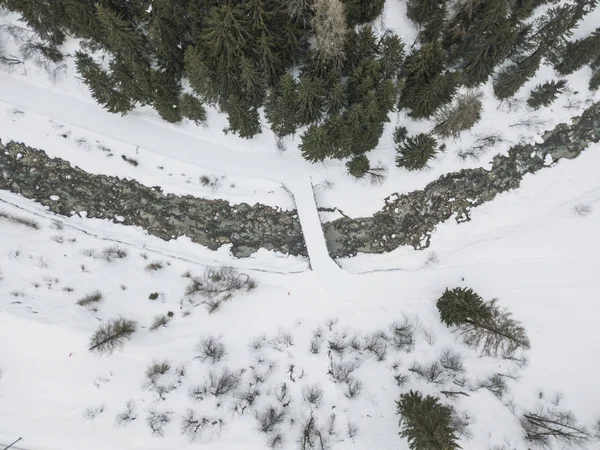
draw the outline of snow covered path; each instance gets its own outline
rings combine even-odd
[[[225,146],[179,130],[175,127],[154,122],[134,113],[124,116],[110,114],[94,103],[0,73],[0,99],[25,111],[29,111],[140,147],[140,158],[147,151],[183,162],[226,173],[270,180],[283,184],[294,196],[310,260],[311,267],[321,283],[330,294],[339,293],[340,288],[347,287],[347,293],[356,292],[348,283],[350,276],[337,265],[329,256],[323,234],[309,174],[304,170],[302,162],[298,156],[288,152],[277,155],[271,152],[263,152]]]

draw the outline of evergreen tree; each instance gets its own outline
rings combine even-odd
[[[400,74],[405,55],[404,52],[404,43],[394,32],[386,31],[379,42],[378,51],[380,58],[382,73],[382,77],[386,79],[396,80]]]
[[[302,140],[299,146],[303,157],[307,160],[313,162],[322,161],[331,155],[331,148],[329,139],[325,127],[321,125],[311,125],[303,135]]]
[[[437,302],[437,306],[442,322],[449,326],[454,326],[457,332],[469,346],[481,349],[482,355],[493,356],[501,356],[507,358],[513,358],[518,350],[525,350],[530,348],[530,342],[523,327],[511,317],[511,313],[499,307],[496,300],[484,302],[482,298],[470,289],[456,288],[452,290],[446,290]]]
[[[438,300],[436,305],[441,317],[441,321],[448,326],[460,325],[470,322],[481,322],[490,320],[492,316],[490,308],[479,295],[470,288],[455,288],[451,290],[447,289]]]
[[[438,153],[437,141],[434,137],[428,134],[421,133],[417,135],[405,138],[400,141],[396,141],[396,150],[399,154],[396,158],[396,166],[403,167],[410,171],[423,169],[429,160],[433,158]]]
[[[298,85],[298,123],[306,125],[311,124],[321,118],[323,102],[322,93],[323,95],[323,86],[321,80],[305,76],[301,76]]]
[[[569,75],[589,63],[596,58],[600,57],[600,28],[597,28],[590,36],[567,43],[563,55],[561,55],[561,61],[554,67],[560,75]]]
[[[408,440],[409,448],[413,450],[455,450],[459,449],[457,433],[452,424],[453,409],[449,406],[443,405],[436,396],[424,396],[419,392],[411,391],[400,395],[397,405],[397,411],[401,418],[400,422],[401,428],[400,435]]]
[[[0,7],[4,6],[9,10],[20,13],[25,23],[39,34],[40,37],[54,46],[61,45],[65,38],[65,33],[63,28],[65,24],[66,13],[63,0],[56,0],[52,1],[44,0],[0,0]]]
[[[66,0],[65,5],[65,13],[69,23],[68,28],[70,33],[77,37],[90,39],[96,42],[102,42],[102,35],[101,26],[97,18],[95,5],[93,0]]]
[[[566,80],[561,80],[557,81],[551,80],[553,81],[546,82],[542,84],[538,84],[531,92],[529,99],[527,101],[528,106],[535,110],[552,104],[565,89],[566,87]]]
[[[251,138],[257,134],[261,133],[260,119],[257,108],[241,97],[232,94],[223,105],[224,109],[227,114],[229,123],[228,131],[236,133],[243,138]]]
[[[277,137],[283,137],[295,133],[297,126],[297,114],[298,96],[296,80],[289,74],[284,74],[280,79],[278,86],[271,90],[265,104],[265,114],[266,118],[271,125],[271,128]]]
[[[445,0],[407,0],[406,4],[407,12],[407,17],[418,25],[423,26],[427,24],[433,16],[437,15],[441,8],[445,6]]]
[[[514,96],[523,85],[534,76],[538,69],[541,61],[541,54],[535,53],[528,57],[524,58],[501,70],[495,78],[493,83],[494,93],[498,99],[503,100]]]
[[[106,42],[110,50],[120,55],[125,59],[129,59],[143,52],[144,48],[144,40],[141,34],[132,28],[132,24],[110,9],[101,5],[100,3],[96,3],[97,17],[104,34]]]
[[[346,90],[346,86],[341,80],[336,80],[332,85],[325,97],[325,106],[328,114],[331,115],[337,114],[341,112],[345,109],[347,101]]]
[[[597,68],[593,70],[591,78],[589,84],[589,88],[590,90],[595,91],[599,89],[600,87],[600,68]]]
[[[207,117],[205,108],[203,106],[201,101],[196,97],[188,93],[183,93],[179,100],[181,115],[186,118],[193,121],[197,124],[204,123]]]
[[[351,27],[366,23],[371,22],[381,15],[386,0],[342,0],[346,6],[348,21],[348,25]]]
[[[94,99],[110,112],[125,114],[133,109],[133,105],[131,99],[118,90],[114,88],[114,84],[109,75],[88,55],[78,51],[75,56],[77,70],[89,88]]]
[[[346,167],[349,174],[354,177],[358,178],[362,178],[369,172],[370,168],[370,164],[368,158],[364,155],[359,155],[354,157],[346,163]]]
[[[181,121],[182,117],[179,104],[179,99],[181,88],[178,77],[170,72],[158,70],[153,70],[151,75],[153,88],[153,107],[165,121],[172,123],[177,123]]]

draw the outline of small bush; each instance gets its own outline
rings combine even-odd
[[[102,251],[102,258],[106,260],[107,262],[111,262],[116,259],[125,259],[128,255],[127,251],[117,246],[113,246],[106,248]]]
[[[210,312],[214,312],[220,307],[221,303],[231,298],[235,292],[240,290],[245,287],[247,288],[251,280],[247,274],[240,273],[236,269],[229,267],[222,267],[217,269],[213,268],[208,268],[205,272],[202,277],[192,277],[190,283],[186,289],[186,298],[188,303],[195,307],[197,303],[196,297],[202,298],[198,303],[205,304]]]
[[[170,320],[170,317],[166,315],[162,314],[163,315],[159,315],[155,316],[149,329],[152,331],[154,331],[163,326],[167,327],[166,326]]]
[[[310,405],[315,408],[320,408],[323,398],[323,390],[316,384],[309,386],[305,386],[302,391],[302,396],[304,401]]]
[[[89,350],[92,351],[109,354],[123,347],[125,341],[130,339],[132,334],[137,330],[137,323],[134,321],[119,317],[119,318],[107,320],[107,323],[101,325],[91,337],[89,346]]]
[[[77,301],[78,306],[88,307],[99,304],[103,299],[103,294],[99,291],[97,290],[83,297]]]
[[[377,361],[381,361],[385,360],[387,351],[387,345],[385,333],[381,332],[376,332],[366,336],[363,342],[363,347],[365,351],[374,355]]]
[[[438,152],[437,140],[432,135],[422,133],[415,136],[408,137],[402,142],[397,144],[396,150],[399,154],[396,158],[396,166],[405,168],[410,171],[423,169],[427,164]]]
[[[205,429],[215,424],[218,421],[205,416],[198,417],[192,409],[188,409],[181,419],[181,433],[187,436],[191,443],[192,442],[196,441],[201,435]]]
[[[196,357],[204,362],[204,361],[209,360],[213,364],[219,362],[226,355],[226,351],[225,346],[218,337],[213,336],[209,336],[201,339],[195,350],[200,354]]]
[[[465,371],[463,362],[462,357],[458,354],[447,348],[443,353],[440,359],[440,363],[443,368],[450,372],[455,373],[461,373]]]
[[[426,366],[416,363],[413,364],[408,370],[416,375],[421,378],[430,383],[439,384],[445,383],[448,378],[446,372],[442,366],[438,362],[434,362]]]
[[[133,166],[136,167],[139,165],[139,162],[134,158],[127,157],[126,155],[121,155],[121,157],[124,161]]]
[[[346,334],[340,334],[336,333],[328,342],[328,347],[331,352],[336,353],[340,356],[344,354],[349,345]]]
[[[414,337],[417,330],[417,324],[407,317],[403,317],[402,321],[393,323],[390,327],[390,334],[387,338],[390,345],[397,351],[411,351],[414,347],[415,341]]]
[[[360,364],[356,361],[348,361],[340,360],[338,361],[332,361],[330,367],[328,371],[328,375],[330,375],[335,382],[340,383],[347,383],[350,379],[350,375],[358,368]]]
[[[161,261],[154,261],[150,263],[145,267],[145,269],[146,271],[151,272],[155,272],[164,268],[164,263]]]
[[[39,223],[31,219],[25,217],[12,215],[11,214],[0,210],[0,218],[13,223],[22,225],[32,229],[38,230],[40,227]]]
[[[293,337],[290,332],[280,329],[277,334],[269,341],[269,345],[276,351],[282,351],[294,345],[294,341]]]
[[[300,422],[300,435],[298,441],[300,450],[325,450],[329,448],[330,444],[327,433],[323,432],[316,419],[312,414]]]
[[[493,394],[501,400],[507,390],[506,380],[499,374],[493,374],[487,379],[480,383],[479,382],[479,387],[484,388],[488,390]]]

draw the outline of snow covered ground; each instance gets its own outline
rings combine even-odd
[[[409,388],[433,393],[456,388],[455,378],[464,376],[472,387],[499,373],[507,378],[507,391],[498,399],[485,387],[448,401],[469,418],[468,434],[460,439],[464,450],[525,450],[518,415],[561,394],[560,407],[574,412],[580,424],[591,430],[600,416],[597,361],[600,339],[594,331],[598,315],[600,256],[600,145],[588,149],[579,158],[524,178],[522,187],[472,211],[472,221],[459,225],[450,220],[438,228],[426,253],[404,248],[386,255],[361,255],[337,265],[328,257],[316,206],[336,206],[352,216],[367,215],[380,208],[386,195],[417,189],[446,172],[489,162],[485,159],[509,147],[505,142],[477,162],[460,160],[455,153],[479,133],[504,132],[511,140],[534,139],[538,130],[509,127],[530,112],[502,112],[489,102],[480,128],[453,144],[425,173],[413,174],[394,168],[390,132],[371,156],[389,165],[389,177],[381,187],[359,184],[344,175],[343,163],[333,162],[312,166],[301,160],[291,142],[286,153],[277,154],[269,132],[250,142],[218,132],[225,119],[211,110],[208,128],[162,124],[148,109],[123,117],[107,114],[91,101],[83,85],[74,78],[70,61],[60,82],[50,83],[45,72],[33,67],[0,74],[0,138],[19,140],[70,161],[87,171],[129,177],[170,192],[298,209],[310,256],[310,271],[306,261],[263,251],[247,259],[232,259],[226,247],[215,253],[182,239],[169,243],[147,236],[143,230],[96,220],[55,217],[35,203],[0,191],[0,213],[37,221],[38,230],[0,218],[0,444],[22,437],[19,447],[31,450],[209,448],[214,449],[263,449],[274,434],[261,433],[255,416],[273,405],[286,412],[278,428],[285,449],[296,449],[303,421],[312,414],[335,449],[408,449],[398,435],[395,399]],[[441,324],[434,303],[446,287],[470,286],[487,299],[498,298],[527,329],[532,345],[527,366],[476,355]],[[181,276],[188,272],[195,276],[220,265],[232,265],[257,281],[256,290],[237,293],[212,315],[203,307],[181,309],[189,279]],[[102,322],[118,316],[138,321],[138,330],[123,349],[108,357],[88,352],[89,338]],[[392,323],[410,323],[414,330],[414,346],[388,347],[382,361],[363,348],[364,341],[380,330],[391,335]],[[426,365],[441,358],[448,348],[463,357],[465,370],[461,375],[445,371],[439,384],[424,381],[409,370],[415,363]],[[227,367],[241,378],[239,387],[227,395],[194,400],[188,392]],[[152,363],[168,360],[172,368],[159,382],[176,387],[161,400],[147,385],[145,371]],[[216,364],[198,359],[197,343],[208,335],[220,336],[228,354]],[[188,407],[211,422],[194,443],[179,431]],[[332,381],[331,363],[354,366],[351,377],[363,383],[361,393],[351,399],[346,383]],[[579,112],[560,104],[539,114],[545,129]],[[153,411],[168,413],[162,436],[153,435],[147,422]],[[586,74],[582,70],[571,79],[574,99],[586,98]],[[304,390],[316,384],[324,391],[320,406],[303,400]],[[95,308],[79,306],[75,302],[98,289],[104,298]],[[128,256],[109,262],[101,257],[103,249],[118,245]],[[136,420],[117,426],[116,419],[131,399]],[[149,330],[154,317],[171,311],[174,315],[166,327]],[[253,383],[259,391],[254,406],[244,408],[243,396]],[[328,341],[348,342],[347,349],[327,355]],[[318,354],[309,351],[317,329],[321,342]],[[199,180],[204,175],[222,180],[216,188]],[[387,2],[386,18],[398,12],[397,2]],[[429,128],[429,123],[409,123],[411,131]],[[120,155],[139,160],[137,168],[125,163]],[[163,269],[151,272],[145,267],[158,260]],[[353,337],[362,342],[359,352],[349,344]],[[524,91],[550,75],[542,72]],[[334,183],[334,189],[319,189],[326,180]],[[175,373],[180,364],[186,367],[185,377]],[[598,449],[598,441],[589,441],[587,450]],[[400,21],[385,24],[400,29]],[[592,17],[583,26],[595,26]],[[408,375],[402,387],[396,381]]]

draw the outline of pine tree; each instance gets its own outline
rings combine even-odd
[[[448,326],[461,325],[468,322],[480,322],[490,320],[492,316],[490,308],[479,295],[470,288],[455,288],[451,290],[447,289],[438,300],[436,305],[441,317],[441,321]]]
[[[552,81],[546,82],[542,84],[538,84],[531,92],[529,99],[527,101],[528,106],[535,110],[552,104],[565,89],[566,87],[566,80],[561,80],[557,81],[553,80]]]
[[[437,302],[437,306],[442,322],[449,326],[454,326],[457,332],[469,346],[480,349],[482,354],[488,356],[501,356],[505,358],[514,358],[517,351],[529,349],[530,343],[526,333],[521,324],[512,318],[510,312],[498,306],[496,299],[485,303],[482,298],[470,289],[456,288],[452,290],[446,290]]]
[[[382,73],[382,77],[386,79],[396,80],[400,74],[405,55],[404,52],[404,44],[401,38],[394,33],[389,31],[386,31],[379,42],[378,51],[380,58]]]
[[[96,42],[102,42],[102,37],[101,26],[96,15],[96,9],[93,0],[66,0],[65,5],[65,12],[69,22],[68,28],[70,33],[77,37],[90,39]]]
[[[102,354],[111,354],[116,350],[122,348],[126,340],[130,339],[132,334],[136,331],[137,325],[135,321],[130,320],[119,317],[115,319],[111,319],[99,327],[90,339],[89,350]]]
[[[569,75],[589,63],[596,58],[600,57],[600,28],[597,28],[590,36],[567,43],[563,55],[561,55],[561,61],[554,67],[560,75]]]
[[[110,112],[125,114],[133,109],[133,104],[130,98],[115,88],[110,76],[88,55],[78,51],[75,56],[77,70],[90,90],[93,98]]]
[[[362,178],[369,172],[370,168],[370,164],[368,158],[364,155],[359,155],[354,157],[346,163],[347,172],[352,176],[358,178]]]
[[[186,118],[193,121],[197,124],[204,123],[207,117],[205,108],[203,106],[201,101],[196,97],[188,93],[183,93],[179,100],[181,115]]]
[[[455,450],[459,449],[457,433],[452,424],[453,409],[449,406],[443,405],[436,396],[424,396],[419,392],[411,391],[400,395],[397,405],[397,411],[401,418],[400,422],[401,428],[400,435],[408,440],[409,448],[413,450]]]
[[[295,133],[298,121],[297,116],[298,94],[296,81],[291,74],[284,74],[280,79],[278,86],[272,89],[265,104],[265,114],[266,118],[271,125],[271,128],[277,137],[283,137]]]
[[[589,85],[589,89],[592,91],[597,91],[600,87],[600,68],[597,68],[593,70],[592,75],[590,79]]]
[[[535,53],[532,55],[522,59],[505,68],[495,77],[493,85],[494,93],[498,99],[503,100],[514,96],[523,85],[534,76],[538,69],[541,61],[541,55]]]
[[[381,15],[384,6],[385,0],[343,0],[346,6],[348,20],[348,24],[350,27],[371,22]]]
[[[341,112],[345,109],[347,102],[346,90],[346,86],[341,80],[336,80],[331,87],[325,97],[325,106],[328,114],[331,115],[337,114]]]
[[[396,166],[403,167],[410,171],[423,169],[429,160],[433,158],[438,153],[437,141],[434,137],[428,134],[420,133],[420,134],[406,138],[396,142],[396,150],[399,154],[396,158]]]
[[[305,76],[301,76],[298,85],[298,123],[306,125],[316,122],[320,118],[323,104],[323,100],[322,96],[323,92],[323,86],[321,80]]]
[[[132,28],[132,24],[110,9],[101,5],[100,3],[96,3],[97,17],[105,36],[105,40],[108,45],[109,49],[127,59],[131,58],[144,51],[144,40],[141,34]]]
[[[406,4],[407,12],[407,17],[418,25],[425,26],[431,18],[436,15],[441,7],[445,4],[445,0],[407,0]]]
[[[153,107],[165,121],[172,123],[179,123],[182,119],[179,103],[179,98],[181,90],[179,79],[176,75],[166,71],[157,70],[153,70],[151,75],[153,90]]]
[[[307,160],[311,162],[323,161],[327,157],[331,156],[331,149],[328,135],[323,125],[311,125],[303,135],[302,140],[299,146],[303,157]]]
[[[228,131],[236,133],[243,138],[251,138],[257,134],[261,133],[260,119],[257,108],[244,99],[232,94],[223,105],[228,117],[229,125]]]
[[[54,46],[62,45],[66,36],[63,28],[65,24],[66,14],[63,1],[27,0],[0,0],[0,7],[3,6],[12,11],[20,13],[25,23],[39,34],[40,37]]]

